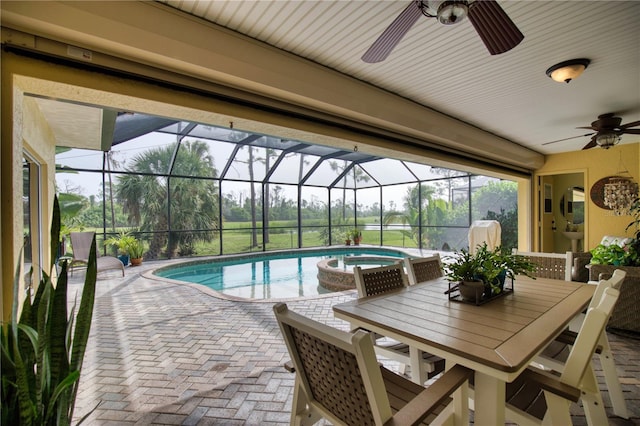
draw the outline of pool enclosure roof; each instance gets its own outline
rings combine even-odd
[[[116,151],[132,141],[153,133],[167,136],[177,143],[176,159],[182,142],[196,140],[209,144],[209,153],[216,158],[217,178],[224,180],[250,181],[280,184],[304,185],[334,188],[365,188],[439,179],[445,175],[449,177],[468,176],[468,173],[400,160],[390,159],[344,149],[238,130],[136,113],[121,113],[116,117],[113,135],[112,150]],[[250,155],[247,148],[254,148]],[[249,172],[249,161],[253,164]],[[172,170],[165,170],[169,175]]]

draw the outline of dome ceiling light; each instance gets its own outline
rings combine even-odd
[[[574,79],[580,76],[590,63],[590,60],[585,58],[579,58],[566,61],[557,64],[547,69],[546,74],[555,81],[568,83]]]

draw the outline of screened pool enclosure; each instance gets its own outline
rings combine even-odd
[[[123,231],[132,231],[145,242],[147,259],[213,255],[345,244],[345,240],[356,229],[362,233],[362,244],[443,250],[447,251],[467,247],[467,231],[473,220],[494,219],[502,223],[502,246],[517,246],[517,183],[429,165],[372,156],[348,149],[340,149],[243,131],[138,114],[120,114],[116,119],[112,147],[106,152],[73,148],[57,147],[56,185],[62,207],[63,225],[68,230],[95,230],[100,241]]]

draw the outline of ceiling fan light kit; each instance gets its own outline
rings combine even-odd
[[[450,25],[458,23],[466,17],[468,13],[468,5],[463,1],[447,0],[449,1],[445,1],[439,6],[437,14],[438,21],[442,24],[446,25]]]
[[[607,149],[619,143],[620,139],[620,135],[615,132],[609,131],[602,131],[596,135],[595,141],[597,145],[605,149]]]
[[[582,149],[590,149],[596,147],[607,149],[619,143],[623,134],[629,134],[640,135],[640,129],[632,129],[640,125],[640,120],[622,124],[622,118],[617,116],[613,113],[600,114],[597,120],[593,121],[590,126],[580,127],[576,129],[589,129],[595,132],[557,140],[545,143],[544,145],[555,143],[581,137],[591,136],[591,140]]]
[[[590,63],[590,60],[585,58],[579,58],[566,61],[557,64],[547,69],[546,74],[555,81],[568,83],[581,75]]]
[[[361,59],[367,63],[375,63],[384,61],[401,40],[422,15],[431,18],[435,18],[444,25],[452,25],[463,21],[467,16],[491,55],[495,55],[507,52],[515,47],[523,40],[524,36],[502,8],[495,0],[477,0],[473,1],[465,0],[412,0],[409,4],[394,20],[375,41],[363,55]]]

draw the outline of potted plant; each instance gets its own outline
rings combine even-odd
[[[0,346],[2,355],[1,370],[1,424],[30,425],[69,425],[72,420],[81,372],[92,320],[97,272],[95,237],[91,246],[86,275],[79,304],[68,310],[68,261],[61,262],[57,279],[53,280],[45,271],[41,272],[42,277],[34,294],[28,290],[23,301],[20,286],[21,267],[17,268],[14,283],[12,312],[9,322],[1,325]],[[51,263],[50,268],[54,268],[60,231],[60,211],[57,196],[54,201],[51,235]],[[80,421],[86,419],[90,411]]]
[[[484,293],[485,289],[485,284],[480,274],[481,270],[480,259],[472,254],[468,251],[461,249],[460,251],[456,251],[453,256],[447,256],[444,258],[445,262],[444,268],[446,277],[453,282],[457,282],[457,287],[463,300],[475,301],[479,301]]]
[[[118,252],[118,257],[126,267],[129,263],[130,258],[128,248],[135,238],[129,231],[121,231],[117,236],[113,236],[107,239],[104,243],[116,248]]]
[[[458,288],[463,299],[468,300],[479,301],[482,297],[487,298],[502,293],[506,277],[512,278],[520,274],[536,279],[532,274],[535,269],[535,264],[529,261],[524,257],[513,253],[509,250],[499,246],[492,250],[488,248],[486,242],[477,247],[474,255],[463,249],[456,252],[451,256],[445,257],[445,267],[446,277],[451,281],[458,282]]]
[[[608,329],[636,333],[640,332],[640,311],[638,307],[640,300],[640,198],[635,198],[630,207],[630,212],[632,219],[624,231],[632,230],[632,236],[628,238],[621,237],[613,240],[612,244],[600,244],[590,251],[592,255],[588,268],[590,281],[596,281],[609,278],[617,268],[626,272],[626,276],[622,284],[620,296],[607,325]]]
[[[128,244],[127,247],[127,251],[130,257],[131,265],[133,266],[137,266],[141,264],[145,249],[143,242],[134,237]]]
[[[353,238],[354,245],[359,245],[362,238],[362,234],[360,230],[358,228],[354,228],[354,229],[350,231],[350,236],[352,240]]]

